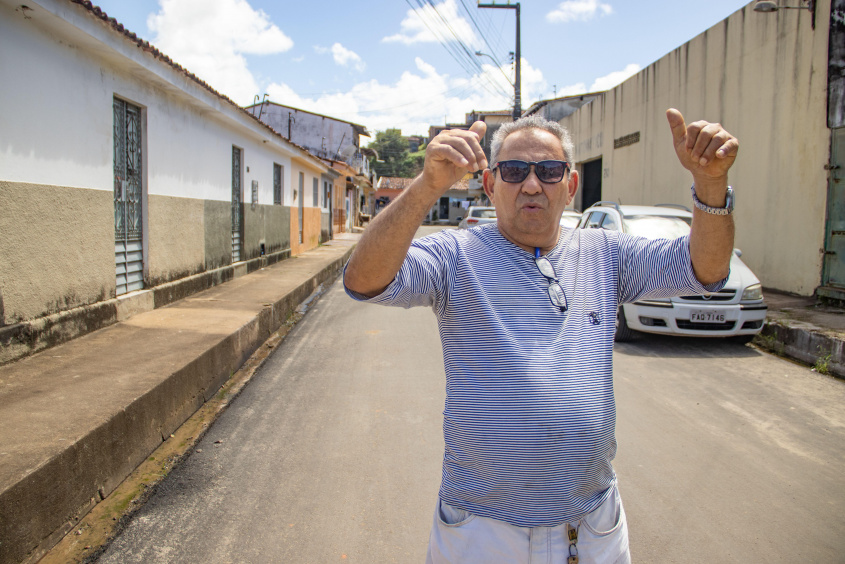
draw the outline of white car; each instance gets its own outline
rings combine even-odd
[[[729,278],[724,288],[718,292],[702,295],[691,295],[669,298],[653,298],[622,305],[617,312],[616,341],[631,341],[635,331],[664,334],[709,337],[730,337],[739,342],[750,342],[762,329],[768,308],[763,298],[761,283],[749,268],[740,260],[741,252],[736,248],[731,258]],[[685,207],[666,204],[655,206],[619,205],[613,202],[599,202],[584,212],[579,226],[585,229],[600,228],[620,231],[650,238],[676,238],[689,232],[693,214]]]
[[[470,206],[467,210],[467,214],[460,220],[458,227],[460,229],[464,229],[488,223],[495,223],[497,219],[495,207]]]
[[[568,228],[577,228],[580,222],[582,215],[581,213],[571,209],[567,209],[563,211],[560,221],[560,226]]]

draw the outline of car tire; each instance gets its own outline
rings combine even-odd
[[[628,326],[623,307],[621,304],[617,309],[615,340],[617,342],[627,342],[632,341],[635,335],[635,331]]]

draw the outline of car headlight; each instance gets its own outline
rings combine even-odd
[[[760,283],[754,284],[746,288],[743,292],[741,299],[743,301],[757,301],[763,299],[762,287]]]

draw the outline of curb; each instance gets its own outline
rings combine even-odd
[[[780,356],[786,356],[810,365],[817,372],[845,378],[845,347],[842,340],[832,336],[813,324],[793,320],[787,321],[767,319],[762,330],[755,338],[753,343]]]

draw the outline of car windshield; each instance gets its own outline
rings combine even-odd
[[[495,209],[474,209],[471,214],[472,217],[483,218],[496,218],[496,214]]]
[[[624,219],[626,231],[631,234],[652,239],[657,239],[661,238],[672,239],[683,236],[689,233],[690,229],[691,218],[672,216],[640,215],[626,216]]]

